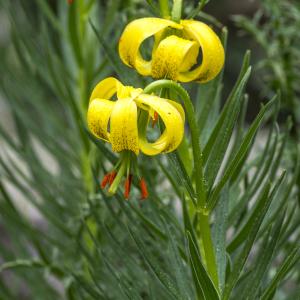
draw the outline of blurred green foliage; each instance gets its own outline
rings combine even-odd
[[[257,63],[257,74],[263,79],[259,81],[262,96],[268,96],[278,90],[282,92],[283,106],[287,113],[292,115],[295,125],[299,126],[300,122],[300,88],[299,84],[300,78],[300,50],[299,52],[300,42],[299,34],[300,26],[300,5],[298,1],[281,1],[263,0],[260,8],[252,19],[246,17],[241,15],[234,17],[235,23],[252,36],[264,53]]]

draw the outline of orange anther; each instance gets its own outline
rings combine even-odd
[[[128,199],[129,197],[131,186],[132,179],[132,175],[131,174],[126,178],[125,183],[124,189],[125,187],[124,195],[125,199]]]
[[[109,173],[107,174],[103,177],[103,179],[101,183],[101,188],[104,189],[109,182],[111,177],[111,174]]]
[[[109,181],[109,185],[111,185],[113,182],[117,174],[117,172],[113,171],[112,171],[110,175]]]
[[[146,182],[144,178],[143,177],[140,181],[141,197],[142,201],[143,200],[147,198],[149,194],[148,193]]]
[[[158,119],[159,116],[157,112],[155,110],[154,115],[152,122],[152,127],[153,129],[156,123],[157,123]]]

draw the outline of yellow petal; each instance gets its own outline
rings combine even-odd
[[[92,92],[90,99],[90,101],[97,98],[104,99],[109,99],[115,94],[117,94],[117,98],[120,99],[124,98],[133,97],[141,93],[142,89],[136,89],[130,86],[125,86],[118,80],[112,77],[109,77],[99,82],[96,86]]]
[[[151,74],[151,61],[147,61],[143,59],[139,50],[141,45],[144,40],[152,36],[169,27],[180,29],[182,29],[181,25],[169,20],[157,18],[142,18],[133,21],[127,25],[120,39],[119,44],[119,54],[123,62],[130,67],[134,67],[140,74],[146,76]]]
[[[184,118],[181,116],[185,114],[182,107],[175,106],[166,99],[164,99],[154,96],[142,94],[137,98],[135,100],[138,105],[148,106],[149,110],[152,109],[158,113],[164,123],[165,127],[164,131],[160,137],[153,143],[148,143],[145,132],[141,131],[139,137],[139,142],[140,148],[142,152],[148,155],[156,155],[162,152],[170,152],[174,150],[178,147],[182,140],[184,132]]]
[[[130,150],[138,154],[139,152],[138,134],[137,123],[137,107],[135,103],[132,98],[124,98],[116,101],[111,115],[110,124],[110,141],[112,145],[112,150],[115,152],[119,152],[125,150]]]
[[[167,78],[173,80],[178,80],[179,73],[182,72],[188,71],[193,65],[197,63],[197,59],[199,52],[199,47],[196,42],[187,40],[176,36],[174,34],[163,39],[159,44],[157,48],[153,54],[152,65],[152,74],[151,74],[153,78]]]
[[[185,121],[185,113],[183,108],[181,104],[177,102],[167,99],[167,102],[171,104],[171,105],[175,107],[180,114],[183,121],[184,123]]]
[[[96,86],[92,92],[90,99],[90,101],[97,98],[104,99],[110,99],[117,91],[118,86],[123,86],[121,82],[116,79],[112,77],[109,77],[99,82]]]
[[[221,70],[224,64],[225,55],[224,54],[224,49],[220,40],[216,34],[209,26],[204,23],[198,21],[190,20],[184,20],[180,22],[183,26],[184,36],[198,42],[201,48],[202,52],[202,62],[200,66],[189,72],[181,73],[178,78],[179,81],[186,82],[196,80],[200,82],[206,82],[214,78]]]
[[[88,127],[93,134],[97,137],[103,139],[107,141],[109,140],[109,134],[107,128],[108,128],[108,124],[111,113],[115,104],[115,102],[103,99],[95,99],[90,102],[88,109],[87,116],[87,121]]]

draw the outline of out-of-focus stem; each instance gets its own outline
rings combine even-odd
[[[80,101],[78,106],[79,112],[77,116],[74,121],[83,133],[83,129],[88,100],[87,89],[86,74],[84,66],[84,58],[82,55],[82,63],[77,65],[77,94]],[[81,167],[82,175],[85,187],[87,192],[89,193],[93,192],[93,188],[94,188],[92,171],[90,167],[89,156],[90,149],[87,137],[84,133],[80,136],[82,144],[82,147],[80,155]],[[74,14],[79,22],[79,28],[78,32],[80,40],[84,40],[84,28],[85,24],[83,16],[84,12],[83,6],[80,0],[77,4],[73,9],[77,9],[77,14]],[[85,52],[83,48],[84,43],[79,44],[82,54]]]
[[[159,0],[159,3],[161,15],[164,18],[168,18],[170,15],[169,5],[168,0]]]
[[[182,10],[182,2],[184,1],[180,0],[173,0],[172,16],[171,16],[173,21],[176,22],[180,22],[181,18]]]

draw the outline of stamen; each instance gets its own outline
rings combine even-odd
[[[131,186],[132,179],[132,175],[131,174],[126,178],[125,183],[125,188],[124,195],[125,199],[129,199],[130,190]]]
[[[149,194],[148,193],[146,182],[144,178],[141,178],[140,183],[141,195],[141,199],[144,200],[148,197]]]
[[[67,0],[68,4],[72,4],[74,0]]]
[[[111,177],[111,173],[106,174],[103,178],[103,179],[101,183],[101,188],[104,189],[109,182]]]
[[[158,119],[159,116],[157,112],[155,110],[154,115],[154,116],[152,120],[152,127],[153,129],[156,123],[157,123]]]
[[[117,172],[116,171],[112,171],[110,175],[109,181],[109,185],[111,186],[117,174]]]

